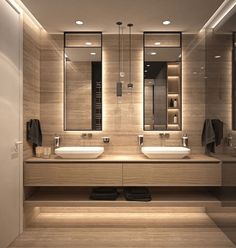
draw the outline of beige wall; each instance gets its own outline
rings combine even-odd
[[[44,145],[48,145],[52,144],[53,136],[56,133],[62,136],[62,145],[102,145],[101,136],[111,136],[111,143],[105,146],[105,154],[111,154],[115,153],[122,154],[132,154],[140,152],[137,141],[137,134],[145,134],[145,145],[161,145],[161,141],[157,132],[143,132],[143,108],[142,103],[143,99],[143,39],[142,35],[133,35],[132,50],[132,66],[134,87],[132,95],[127,91],[128,75],[128,36],[125,36],[125,78],[123,96],[120,101],[117,100],[116,93],[116,83],[118,76],[118,44],[117,35],[103,35],[103,131],[93,131],[93,138],[89,140],[83,140],[81,137],[81,132],[63,132],[63,35],[50,35],[44,32],[42,36],[40,77],[41,75],[40,100],[41,106],[40,113],[44,137]],[[205,84],[204,71],[200,68],[204,66],[205,56],[205,51],[204,47],[205,43],[204,36],[200,35],[183,35],[183,82],[182,86],[183,94],[183,130],[188,133],[190,140],[190,144],[195,154],[203,151],[200,140],[203,122],[205,117]],[[182,132],[170,132],[170,139],[166,141],[166,145],[180,145]],[[193,73],[197,71],[198,74]]]
[[[211,119],[218,118],[224,122],[224,135],[227,136],[231,132],[232,128],[232,34],[215,33],[211,30],[207,30],[206,37],[206,102],[206,117]],[[225,152],[231,150],[224,146],[222,141],[222,145],[218,147],[217,151],[221,153],[224,149]],[[221,58],[217,59],[216,60],[215,56],[220,54]],[[236,132],[232,132],[235,141],[236,136]]]
[[[24,142],[23,146],[24,152],[24,160],[32,156],[32,149],[30,144],[26,140],[26,123],[29,119],[36,118],[40,118],[40,30],[25,14],[24,18],[23,31],[23,97],[24,101],[23,112],[24,134]]]

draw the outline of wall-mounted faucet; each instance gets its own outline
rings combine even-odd
[[[142,135],[138,135],[138,142],[139,146],[143,146],[144,144],[144,136]]]
[[[170,134],[168,133],[162,132],[164,133],[159,133],[160,138],[162,139],[166,139],[170,137]]]

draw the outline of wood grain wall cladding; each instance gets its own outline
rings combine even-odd
[[[213,119],[217,118],[221,119],[224,123],[224,131],[225,137],[232,129],[232,34],[228,34],[216,33],[209,29],[206,34],[206,101],[206,118]],[[217,148],[217,152],[231,152],[232,148],[224,146],[223,141],[222,144]],[[232,132],[233,138],[236,139],[236,132]],[[218,58],[214,57],[216,56],[221,56]]]
[[[35,119],[35,118],[39,119],[40,115],[40,29],[37,27],[35,25],[27,15],[24,15],[23,30],[23,112],[24,134],[24,139],[23,148],[24,152],[23,154],[24,160],[32,156],[32,149],[30,144],[26,140],[26,130],[25,126],[26,122],[30,119]]]
[[[44,145],[51,145],[55,133],[62,136],[62,146],[77,145],[103,145],[101,137],[106,136],[111,136],[111,143],[105,146],[105,154],[136,154],[140,153],[137,140],[137,134],[144,134],[144,145],[161,145],[162,143],[157,132],[143,132],[143,35],[132,35],[132,77],[134,85],[132,95],[129,91],[127,87],[129,75],[128,72],[128,35],[124,36],[124,69],[125,75],[123,87],[123,95],[119,102],[116,96],[116,82],[118,79],[118,39],[117,35],[103,35],[103,131],[93,132],[93,139],[81,139],[81,132],[63,132],[63,35],[51,35],[44,32],[41,36],[41,58],[40,75],[41,79],[40,92],[40,114],[44,138]],[[204,37],[201,35],[183,34],[183,80],[182,84],[183,100],[183,130],[187,132],[189,137],[189,142],[192,149],[193,153],[200,153],[204,151],[201,145],[200,139],[203,122],[205,118],[205,80],[203,75],[193,74],[194,71],[199,69],[203,65],[205,60]],[[165,141],[165,145],[177,146],[181,145],[182,131],[170,132],[170,139]]]

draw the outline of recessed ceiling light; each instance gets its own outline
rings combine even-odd
[[[77,19],[76,24],[81,25],[83,25],[83,21],[79,20],[78,21]]]
[[[97,54],[94,52],[89,53],[93,56],[95,56]]]
[[[150,55],[156,55],[158,53],[154,52],[151,52]]]
[[[157,46],[161,44],[161,42],[155,42],[155,46],[156,44]]]
[[[172,22],[168,20],[166,20],[162,22],[164,26],[165,25],[168,25]]]
[[[148,70],[145,70],[145,74],[147,71]]]
[[[145,65],[148,67],[150,67],[150,64]]]
[[[85,44],[90,46],[91,45],[93,44],[90,42],[86,42]]]
[[[214,56],[215,59],[218,59],[222,57],[219,55]]]

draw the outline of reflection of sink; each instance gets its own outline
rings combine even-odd
[[[191,149],[184,147],[142,147],[141,151],[149,158],[164,159],[175,159],[182,158],[190,154]]]
[[[72,158],[77,159],[75,158],[88,159],[96,158],[99,156],[104,152],[104,147],[62,147],[55,149],[55,154],[63,158]]]

